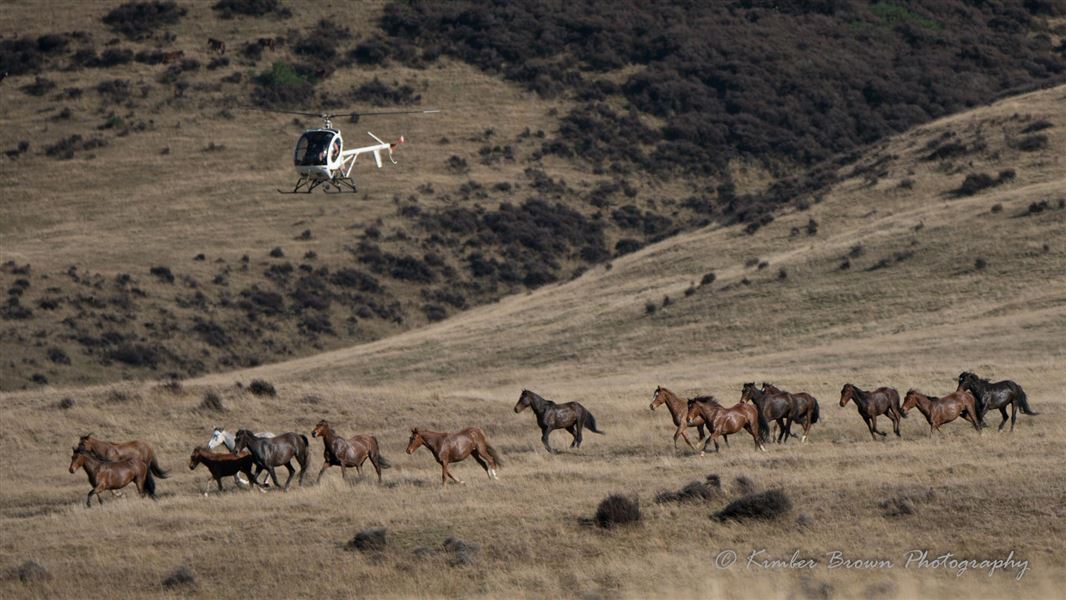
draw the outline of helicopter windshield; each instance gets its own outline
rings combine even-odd
[[[328,131],[308,131],[302,135],[297,143],[294,158],[295,166],[321,166],[327,164],[327,151],[336,134]],[[339,154],[339,143],[334,143],[335,148],[334,155]]]

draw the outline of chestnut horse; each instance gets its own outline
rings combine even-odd
[[[359,476],[362,477],[362,465],[368,458],[376,472],[379,483],[381,482],[381,470],[392,465],[380,455],[378,440],[374,436],[364,435],[356,435],[347,439],[340,437],[326,420],[320,420],[312,432],[312,437],[322,437],[324,445],[324,463],[318,475],[316,483],[320,481],[323,474],[330,466],[341,466],[342,479],[344,481],[347,467],[355,467]]]
[[[941,432],[940,425],[950,422],[961,416],[972,424],[977,432],[981,433],[981,425],[976,416],[975,400],[972,394],[966,390],[957,391],[940,398],[927,396],[911,388],[905,395],[902,407],[904,413],[915,407],[923,414],[930,425],[930,435],[935,431]]]
[[[555,453],[548,441],[549,434],[556,429],[566,429],[574,437],[570,448],[579,448],[582,442],[582,431],[585,426],[593,433],[604,434],[604,432],[597,429],[595,418],[584,406],[577,402],[571,402],[560,404],[550,401],[529,390],[523,390],[518,401],[514,407],[514,412],[518,413],[528,407],[535,413],[538,425],[542,432],[541,440],[548,453]]]
[[[779,391],[773,392],[756,388],[754,383],[745,383],[742,388],[741,403],[748,401],[752,402],[758,410],[760,417],[768,423],[771,421],[775,421],[775,442],[780,443],[790,435],[790,429],[785,425],[792,412],[792,401],[789,394]]]
[[[424,445],[433,455],[436,460],[442,467],[442,486],[446,486],[448,478],[463,485],[463,480],[456,479],[449,470],[449,464],[459,462],[472,455],[485,471],[491,479],[497,479],[496,470],[503,464],[496,450],[488,444],[483,431],[477,427],[471,427],[455,433],[436,432],[420,428],[413,428],[406,451],[410,455],[420,446]]]
[[[289,474],[283,489],[287,491],[290,483],[296,472],[291,460],[295,458],[300,466],[299,483],[302,487],[309,461],[308,451],[309,441],[305,435],[289,432],[270,438],[258,438],[251,430],[241,429],[235,435],[234,453],[239,453],[244,447],[248,449],[258,470],[266,469],[275,487],[280,487],[274,467],[279,466],[285,466]]]
[[[673,422],[677,429],[673,438],[674,446],[676,450],[678,438],[682,438],[692,449],[696,449],[686,434],[685,430],[688,426],[687,417],[687,401],[681,398],[669,390],[658,385],[649,407],[653,411],[660,405],[665,404],[670,412]],[[698,429],[699,441],[703,442],[706,436],[704,429],[705,425],[703,419],[700,417],[692,424]],[[725,439],[728,446],[728,439],[726,435]]]
[[[701,448],[701,456],[705,453],[708,444],[714,442],[716,452],[720,451],[717,439],[720,435],[735,433],[745,428],[752,436],[756,445],[760,450],[765,451],[762,441],[763,437],[767,435],[769,428],[768,424],[756,407],[750,404],[740,403],[726,409],[711,396],[691,398],[688,402],[687,422],[691,424],[702,418],[710,427],[710,434]]]
[[[100,492],[107,490],[118,490],[133,482],[142,498],[146,495],[155,500],[155,483],[149,466],[137,456],[113,461],[108,461],[97,458],[92,452],[74,447],[69,472],[73,474],[79,468],[83,468],[87,475],[89,483],[92,487],[86,498],[86,506],[91,508],[91,498],[95,494],[101,506],[102,500]]]
[[[1001,412],[1002,420],[997,430],[1001,432],[1008,419],[1006,406],[1011,404],[1011,413],[1010,417],[1011,425],[1010,431],[1014,430],[1018,410],[1027,415],[1036,415],[1040,414],[1031,410],[1028,404],[1026,394],[1019,384],[1009,380],[993,383],[970,372],[963,372],[958,378],[958,390],[966,389],[972,393],[975,399],[978,419],[984,427],[984,416],[989,409],[997,409]]]
[[[109,461],[116,461],[131,458],[137,458],[147,464],[155,477],[165,479],[169,477],[168,471],[162,469],[157,462],[155,451],[149,443],[141,440],[136,440],[123,443],[115,443],[96,439],[92,433],[80,437],[77,449],[90,452],[98,459]]]
[[[791,432],[791,424],[797,421],[802,423],[804,432],[800,442],[806,442],[812,425],[818,422],[820,415],[818,401],[810,394],[803,392],[795,393],[783,391],[771,384],[763,382],[762,387],[763,392],[772,393],[784,393],[788,395],[791,403],[791,410],[786,423],[789,436],[795,436]]]
[[[898,392],[894,388],[882,387],[872,391],[864,391],[850,383],[846,383],[841,390],[840,406],[845,407],[849,399],[853,401],[870,432],[872,438],[876,440],[875,433],[885,438],[886,434],[877,430],[876,425],[876,417],[883,414],[893,421],[894,433],[900,438],[900,418],[906,418],[906,414],[900,409],[900,401]]]
[[[200,464],[204,464],[209,471],[218,488],[219,493],[223,493],[222,478],[232,476],[239,485],[241,481],[235,477],[239,473],[243,473],[247,476],[249,481],[259,485],[257,478],[259,471],[258,469],[253,476],[252,469],[254,462],[250,452],[244,452],[240,454],[228,453],[217,453],[210,451],[208,447],[200,446],[194,449],[190,457],[189,469],[193,470]]]

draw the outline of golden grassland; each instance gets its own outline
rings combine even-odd
[[[441,323],[371,343],[283,363],[188,381],[177,395],[151,383],[4,393],[0,434],[0,568],[36,559],[55,576],[42,584],[0,581],[0,594],[6,596],[168,596],[160,580],[182,564],[197,574],[199,595],[250,593],[267,597],[360,596],[853,598],[976,597],[1050,598],[1062,594],[1066,483],[1061,464],[1066,374],[1066,210],[1021,216],[1033,201],[1057,202],[1066,186],[1061,156],[1066,147],[1066,87],[1007,100],[928,125],[872,148],[861,164],[880,162],[884,176],[847,178],[807,211],[783,215],[751,237],[734,228],[707,228],[664,241],[569,281],[471,310]],[[341,434],[374,433],[393,464],[380,487],[370,478],[348,486],[333,469],[319,484],[280,493],[233,492],[205,497],[206,471],[187,472],[185,459],[215,425],[307,433],[320,418],[330,419]],[[674,451],[668,414],[647,409],[657,383],[684,395],[711,392],[730,405],[745,381],[765,381],[819,397],[822,417],[809,442],[770,446],[764,454],[740,434],[719,455]],[[1038,416],[1020,416],[1015,433],[974,432],[961,420],[932,438],[918,412],[903,422],[903,438],[872,442],[854,408],[836,406],[843,382],[947,393],[963,369],[1022,383]],[[161,482],[158,504],[128,496],[84,509],[85,475],[65,472],[71,444],[89,430],[108,440],[151,439],[173,476]],[[489,481],[472,461],[454,468],[467,484],[440,489],[438,468],[426,451],[402,455],[411,425],[448,430],[480,425],[505,458],[498,482]],[[606,436],[587,434],[583,449],[545,455],[532,416],[511,411],[522,387],[559,401],[580,400],[594,413]],[[789,494],[795,508],[779,521],[717,524],[708,517],[732,496],[738,475]],[[1011,551],[1032,565],[1026,576],[900,569],[903,554],[914,548],[975,558],[1005,558]],[[989,149],[953,170],[919,159],[927,142],[946,131],[985,138]],[[604,531],[579,523],[614,491],[639,498],[645,519],[636,526]],[[717,569],[713,559],[727,549],[787,560],[795,552],[823,563],[814,571]],[[712,473],[720,475],[727,495],[706,505],[656,505],[654,495]],[[1053,120],[1047,150],[1023,154],[1007,144],[1020,118]],[[478,564],[451,568],[445,555],[417,556],[416,548],[437,546],[450,535],[482,544]],[[1015,180],[967,198],[949,195],[967,172],[1016,169]],[[378,555],[343,550],[357,530],[387,526],[390,545]],[[864,571],[823,568],[831,550],[852,558],[895,560],[895,569]],[[888,518],[879,501],[903,495],[920,497],[914,514]],[[279,387],[277,398],[257,398],[234,385],[264,377]],[[230,412],[212,415],[196,408],[206,390],[218,391]],[[838,264],[857,242],[864,250],[844,272]],[[882,269],[866,271],[881,258],[914,253]],[[315,440],[309,485],[321,465],[320,442]],[[816,236],[801,231],[811,217],[820,224]],[[767,269],[744,266],[753,257],[769,262]],[[710,270],[718,275],[713,285],[697,287]],[[563,448],[569,436],[555,432],[552,443]],[[76,399],[73,409],[57,408],[63,397]]]

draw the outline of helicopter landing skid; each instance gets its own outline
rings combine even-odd
[[[356,193],[357,189],[354,179],[347,177],[337,177],[330,180],[313,179],[301,177],[291,191],[277,190],[276,191],[283,194],[295,194],[310,193],[321,185],[324,192],[333,194],[340,193]],[[333,190],[329,190],[332,186]]]

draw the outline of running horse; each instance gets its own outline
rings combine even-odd
[[[801,422],[804,432],[800,442],[806,442],[812,425],[818,422],[820,415],[818,401],[810,394],[803,392],[795,393],[783,391],[769,383],[762,382],[762,391],[766,393],[784,393],[788,395],[791,403],[791,410],[786,423],[788,435],[794,437],[790,430],[793,422]]]
[[[529,407],[536,415],[537,423],[542,433],[541,442],[550,454],[555,452],[548,443],[549,434],[556,429],[564,429],[571,433],[573,439],[570,448],[579,448],[582,442],[582,431],[585,426],[593,433],[604,434],[603,430],[598,430],[595,418],[584,406],[577,402],[569,402],[561,404],[548,400],[529,390],[523,390],[518,401],[514,407],[514,412],[519,413]]]
[[[98,458],[93,452],[74,446],[69,471],[72,475],[79,468],[83,468],[88,477],[88,481],[92,488],[87,496],[86,507],[91,507],[91,498],[95,494],[102,507],[102,499],[100,492],[107,490],[116,491],[134,482],[141,497],[148,496],[155,500],[155,483],[150,466],[137,456],[111,461]]]
[[[658,385],[649,407],[653,411],[660,405],[665,404],[670,412],[673,422],[677,429],[673,438],[674,446],[676,450],[678,438],[682,438],[692,449],[696,449],[686,434],[685,430],[688,426],[687,417],[687,401],[681,398],[669,390]],[[693,425],[697,428],[700,442],[705,441],[705,424],[701,416]],[[726,435],[725,439],[728,446],[728,439]]]
[[[876,430],[876,418],[880,415],[885,415],[893,421],[894,433],[901,438],[899,426],[901,418],[906,418],[906,414],[901,409],[898,391],[889,387],[882,387],[872,391],[864,391],[850,383],[846,383],[841,390],[840,406],[844,408],[849,400],[853,401],[870,432],[872,438],[876,440],[875,434],[885,438],[886,433]]]
[[[200,464],[205,465],[217,485],[219,494],[223,492],[222,477],[233,476],[237,486],[241,486],[240,480],[236,477],[238,473],[244,473],[250,481],[254,482],[258,485],[258,472],[253,474],[252,469],[255,465],[250,452],[242,452],[241,454],[212,452],[208,447],[200,446],[194,449],[190,457],[189,469],[193,470]],[[206,490],[203,495],[207,496]]]
[[[267,469],[274,486],[280,487],[275,470],[276,466],[285,466],[289,474],[283,489],[288,490],[290,482],[297,473],[291,461],[295,458],[300,467],[299,478],[299,483],[302,487],[309,460],[308,451],[309,441],[305,435],[289,432],[270,438],[258,438],[251,430],[241,429],[235,434],[234,452],[238,454],[244,449],[248,449],[258,470]]]
[[[1025,392],[1015,381],[1007,380],[992,383],[986,379],[982,379],[970,372],[962,372],[958,378],[958,390],[968,390],[973,394],[976,403],[977,417],[984,427],[984,417],[989,409],[997,409],[1001,412],[1002,420],[997,430],[1001,432],[1008,419],[1007,410],[1007,405],[1011,405],[1010,419],[1011,423],[1010,431],[1013,432],[1018,411],[1028,415],[1036,415],[1040,414],[1030,409]]]
[[[318,475],[316,483],[320,480],[324,472],[331,466],[340,466],[342,470],[342,480],[345,480],[346,468],[355,467],[360,477],[362,476],[362,465],[368,458],[376,472],[379,483],[381,482],[381,470],[392,466],[380,453],[378,441],[374,436],[364,435],[358,435],[345,439],[336,434],[331,425],[325,420],[320,420],[312,432],[312,438],[321,437],[324,444],[324,463]]]
[[[98,459],[108,461],[118,461],[131,458],[136,458],[144,462],[150,469],[155,477],[166,479],[170,474],[159,466],[155,451],[149,443],[142,440],[135,440],[123,443],[115,443],[97,439],[91,433],[80,437],[77,447],[79,451],[89,452]]]
[[[471,427],[455,433],[436,432],[421,428],[413,428],[406,451],[410,455],[423,445],[430,451],[442,468],[442,486],[446,486],[448,478],[460,484],[465,483],[450,473],[449,464],[459,462],[472,455],[486,472],[490,479],[498,479],[496,469],[502,465],[502,461],[494,448],[488,444],[483,431],[477,427]]]
[[[216,448],[220,445],[225,445],[228,450],[234,454],[235,442],[234,434],[230,432],[222,427],[215,427],[212,432],[212,436],[207,444],[207,448],[212,450]],[[250,485],[250,483],[242,478],[240,470],[234,476],[235,483],[238,485]],[[272,438],[276,435],[271,432],[255,432],[255,436],[259,438]],[[264,482],[259,483],[260,487],[268,488],[270,485],[268,476]]]
[[[941,398],[931,397],[912,389],[905,394],[902,409],[904,413],[915,407],[924,415],[930,426],[930,436],[935,431],[942,433],[940,426],[950,422],[961,416],[972,424],[976,431],[981,432],[981,425],[976,415],[975,398],[968,390],[959,390]]]
[[[720,451],[717,439],[720,435],[736,433],[745,428],[752,436],[759,450],[766,451],[761,440],[767,435],[769,428],[768,424],[756,407],[751,404],[740,403],[728,408],[724,407],[711,396],[692,398],[688,402],[687,423],[691,425],[701,418],[709,426],[710,434],[704,442],[701,452],[701,457],[705,452],[709,443],[714,442],[716,452]]]
[[[782,443],[790,434],[790,429],[786,424],[792,412],[792,401],[789,394],[780,391],[774,392],[758,389],[754,383],[745,383],[742,388],[741,403],[748,401],[755,405],[761,418],[768,422],[773,421],[775,425],[775,443]]]

